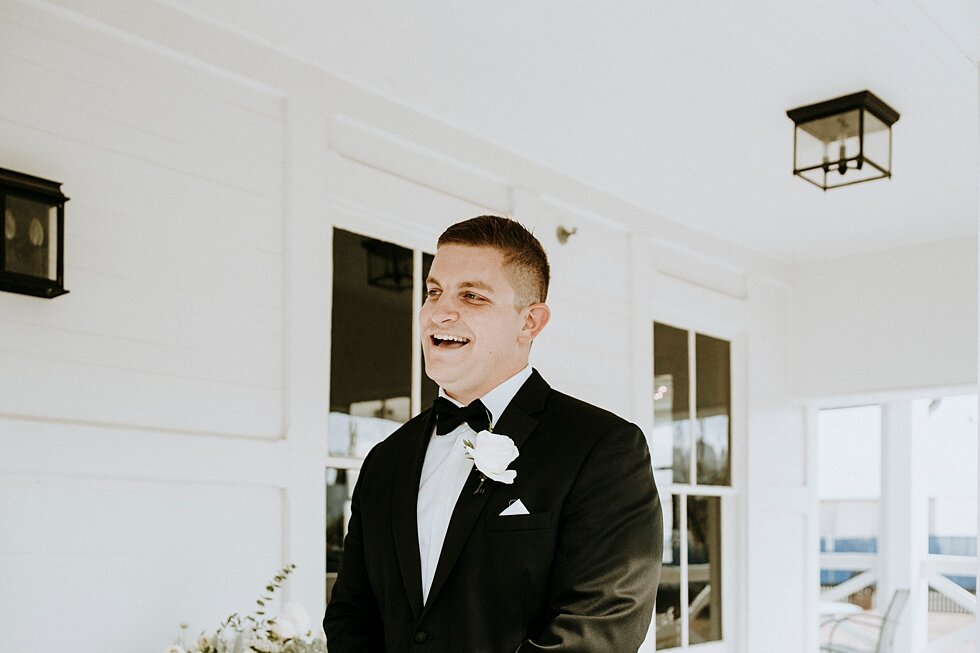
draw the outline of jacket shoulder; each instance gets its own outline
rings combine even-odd
[[[603,431],[619,427],[626,427],[633,426],[628,420],[608,410],[562,392],[552,389],[547,403],[546,410],[552,416],[562,421],[581,421],[596,430]]]

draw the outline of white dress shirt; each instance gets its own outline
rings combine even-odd
[[[420,482],[417,506],[417,516],[423,596],[423,603],[427,600],[452,514],[459,496],[474,464],[466,458],[463,439],[472,439],[476,432],[464,422],[450,433],[438,436],[433,429],[426,452]],[[531,375],[532,369],[529,365],[479,399],[491,413],[491,425],[502,414],[520,388]],[[450,397],[440,388],[439,395],[458,405],[462,405]]]

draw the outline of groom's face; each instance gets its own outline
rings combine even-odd
[[[503,255],[495,248],[457,245],[444,245],[437,250],[426,284],[426,299],[419,313],[420,330],[427,375],[440,385],[450,396],[465,404],[481,396],[523,368],[527,363],[531,337],[526,326],[527,309],[518,309],[511,275],[506,269]]]

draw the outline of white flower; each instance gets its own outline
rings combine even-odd
[[[512,484],[516,477],[516,471],[507,469],[508,465],[519,456],[519,451],[512,439],[504,435],[484,430],[476,434],[475,443],[464,439],[464,447],[467,458],[473,460],[477,470],[489,479],[507,484]]]
[[[268,639],[262,638],[258,638],[249,643],[254,650],[264,653],[276,653],[279,649],[278,645]]]
[[[281,640],[289,639],[297,637],[298,632],[292,621],[287,618],[280,616],[271,622],[270,627],[271,632],[275,634]]]
[[[286,635],[277,631],[277,635],[284,639],[291,638],[302,638],[308,641],[312,638],[312,631],[310,618],[308,613],[299,603],[291,602],[286,605],[281,616],[276,619],[276,623],[273,627],[275,631],[276,625],[288,625],[291,630],[292,634]]]
[[[173,645],[164,650],[164,653],[187,653],[183,646],[177,645]]]

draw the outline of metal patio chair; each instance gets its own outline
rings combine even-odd
[[[884,614],[878,615],[871,613],[865,613],[835,617],[821,624],[833,623],[827,643],[821,645],[820,651],[827,653],[891,653],[897,628],[910,594],[909,589],[901,589],[895,591]],[[835,637],[838,633],[838,628],[843,625],[851,625],[870,630],[871,635],[877,635],[877,641],[873,648],[869,649],[857,648],[848,644],[834,642]]]

